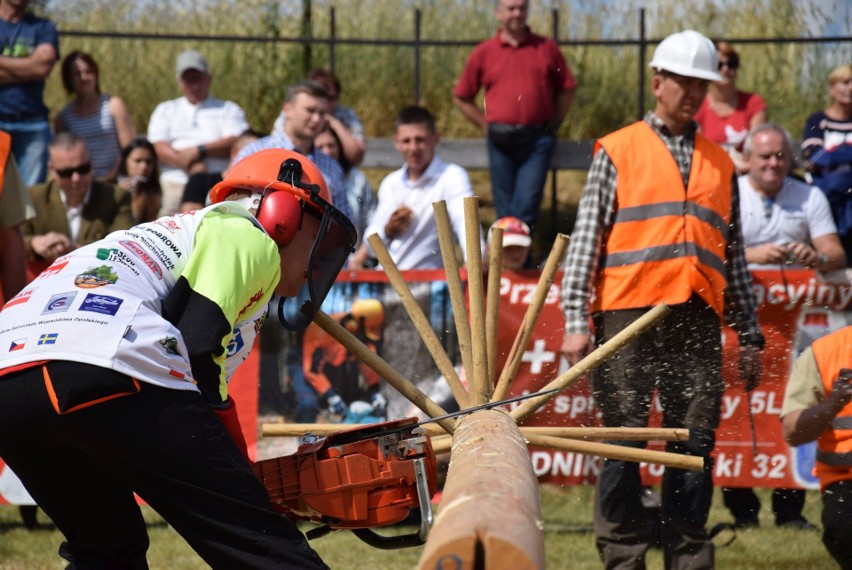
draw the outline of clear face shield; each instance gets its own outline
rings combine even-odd
[[[320,308],[348,257],[354,251],[357,235],[356,229],[350,220],[336,208],[320,196],[318,186],[306,184],[301,181],[301,164],[295,160],[287,160],[282,164],[278,179],[293,186],[311,192],[311,202],[302,202],[303,215],[311,215],[321,220],[320,227],[309,256],[305,283],[296,297],[279,298],[277,310],[280,322],[287,330],[298,331],[304,330],[309,325]]]

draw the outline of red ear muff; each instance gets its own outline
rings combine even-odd
[[[301,224],[302,205],[299,199],[290,192],[280,190],[265,193],[259,204],[255,217],[261,225],[275,242],[280,246],[286,245],[293,240]]]

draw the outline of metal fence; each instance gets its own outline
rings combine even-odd
[[[283,44],[301,44],[304,51],[303,63],[305,74],[313,67],[312,47],[317,46],[326,46],[329,53],[329,67],[334,70],[336,62],[336,47],[343,45],[357,45],[407,47],[411,49],[414,72],[412,89],[415,103],[419,103],[421,98],[421,73],[422,49],[429,47],[474,47],[481,40],[432,40],[423,38],[421,22],[422,10],[415,8],[411,39],[381,39],[343,38],[338,36],[335,7],[330,7],[328,34],[325,38],[313,36],[311,32],[311,10],[306,10],[302,17],[302,36],[280,37],[215,35],[96,32],[80,30],[59,30],[62,35],[67,36],[112,39],[133,39],[177,41],[244,42]],[[559,38],[560,14],[558,9],[550,9],[550,35],[560,46],[573,47],[606,46],[617,47],[622,46],[635,47],[638,51],[638,78],[636,88],[637,119],[645,113],[646,77],[647,48],[660,42],[663,38],[648,38],[646,31],[646,10],[640,7],[637,16],[637,37],[624,39],[563,39]],[[734,38],[719,37],[714,39],[731,41],[740,44],[829,44],[852,43],[852,36],[787,36],[770,38],[760,37]]]

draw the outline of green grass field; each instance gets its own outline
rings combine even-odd
[[[762,506],[760,528],[737,532],[735,541],[728,546],[721,545],[733,536],[728,530],[717,536],[717,569],[755,570],[832,569],[835,565],[824,549],[818,532],[776,528],[773,523],[768,490],[759,490]],[[562,488],[542,486],[542,500],[547,568],[557,570],[567,569],[578,570],[600,568],[591,530],[593,489],[589,487],[572,487]],[[0,510],[0,570],[63,569],[64,561],[55,554],[62,537],[47,521],[43,513],[39,513],[39,528],[33,531],[26,530],[21,523],[16,507],[2,506]],[[347,532],[338,532],[311,543],[332,569],[373,568],[384,570],[406,570],[416,567],[422,548],[387,551],[373,549]],[[175,532],[152,511],[145,508],[151,542],[148,558],[151,569],[199,569],[207,567]],[[808,492],[804,515],[812,522],[819,523],[821,504],[817,492]],[[720,493],[716,494],[710,517],[710,526],[718,522],[730,521],[730,516],[721,504]],[[651,550],[648,559],[648,569],[663,568],[661,551]],[[413,533],[412,527],[394,530]]]

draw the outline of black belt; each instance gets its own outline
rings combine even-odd
[[[0,113],[0,121],[7,122],[22,122],[37,119],[42,119],[47,120],[47,117],[42,114],[29,114],[25,113],[15,114],[10,114]]]

